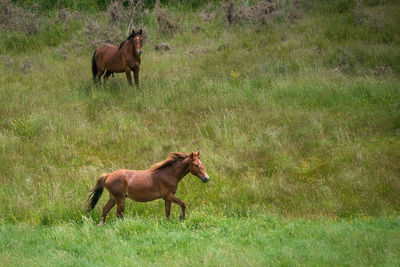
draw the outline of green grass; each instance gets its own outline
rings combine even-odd
[[[357,265],[396,266],[400,264],[400,258],[397,249],[400,245],[399,231],[400,217],[386,218],[363,218],[339,221],[322,219],[305,220],[301,219],[284,220],[269,216],[252,218],[196,217],[183,222],[144,218],[129,218],[123,221],[115,221],[104,227],[99,227],[89,220],[85,220],[82,224],[68,223],[48,227],[40,226],[33,228],[23,224],[0,226],[0,241],[2,266],[61,266],[91,266],[95,265],[106,266],[114,265],[121,266],[141,266],[145,265],[158,266],[210,266],[249,265],[254,266],[277,265],[303,266],[318,265],[330,266],[343,265]]]
[[[54,23],[56,10],[42,16],[53,26],[48,32],[42,24],[39,33],[26,36],[17,31],[1,32],[0,93],[0,222],[2,249],[1,260],[12,266],[21,257],[24,265],[37,262],[40,258],[54,256],[54,266],[65,256],[66,265],[117,264],[118,257],[125,266],[131,261],[160,265],[164,260],[168,265],[191,263],[213,265],[275,264],[334,265],[398,265],[399,256],[394,249],[398,242],[393,225],[397,224],[400,204],[400,90],[399,7],[395,1],[363,1],[362,6],[341,1],[304,1],[299,9],[287,7],[294,18],[281,14],[266,24],[239,24],[227,26],[222,8],[215,4],[216,18],[210,22],[202,22],[198,10],[180,11],[181,6],[170,8],[171,16],[180,20],[177,34],[169,35],[158,31],[156,16],[150,12],[142,21],[148,39],[144,42],[139,89],[128,87],[124,74],[118,74],[105,86],[93,86],[90,66],[92,52],[89,42],[96,37],[96,32],[87,32],[88,23],[98,21],[98,36],[103,36],[108,21],[106,13],[95,14],[83,12],[66,22]],[[190,174],[179,185],[177,196],[186,202],[188,220],[182,223],[164,221],[163,202],[137,203],[128,200],[125,212],[129,220],[116,222],[113,210],[105,228],[95,227],[107,198],[106,193],[92,213],[84,214],[85,200],[98,175],[121,168],[145,169],[162,160],[172,151],[190,152],[198,150],[211,180],[205,185]],[[118,232],[128,233],[141,228],[155,233],[135,235],[141,243],[139,247],[129,246],[132,237]],[[160,42],[171,43],[171,52],[158,53],[153,47]],[[168,259],[159,248],[173,238],[182,251],[165,244]],[[86,251],[84,237],[99,241]],[[119,256],[106,258],[104,248],[109,248]],[[173,205],[172,218],[178,218],[179,208]],[[286,225],[296,230],[293,234],[282,232]],[[240,240],[251,233],[257,238]],[[31,48],[20,52],[21,45]],[[215,249],[201,250],[202,245]]]

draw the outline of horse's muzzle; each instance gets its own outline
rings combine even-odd
[[[140,56],[141,54],[141,50],[136,50],[136,56]]]
[[[202,177],[201,179],[203,183],[207,183],[209,181],[209,177]]]

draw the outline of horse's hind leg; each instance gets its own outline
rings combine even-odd
[[[125,199],[124,197],[119,197],[121,198],[116,199],[117,205],[117,217],[121,219],[125,218],[124,217],[124,213]]]
[[[105,220],[106,217],[109,211],[113,208],[116,203],[111,197],[110,195],[110,198],[106,205],[104,206],[102,214],[100,223],[99,224],[101,227],[104,224]]]
[[[101,78],[104,73],[104,69],[102,69],[98,66],[97,65],[96,74],[94,74],[93,79],[95,84],[98,83],[102,82],[101,81]]]
[[[98,70],[97,77],[99,84],[101,81],[101,77],[103,76],[104,72],[104,70],[100,70],[99,72]]]
[[[106,83],[106,80],[107,82],[109,76],[114,73],[111,72],[107,69],[103,77],[104,77],[104,83]]]

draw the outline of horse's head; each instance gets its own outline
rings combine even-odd
[[[209,177],[205,170],[205,169],[201,161],[200,162],[199,152],[194,152],[188,157],[190,158],[189,171],[194,175],[198,177],[205,183],[209,181]]]
[[[138,31],[133,30],[129,38],[129,41],[130,39],[132,43],[135,51],[135,55],[138,56],[142,55],[141,54],[142,42],[142,29],[141,29]]]

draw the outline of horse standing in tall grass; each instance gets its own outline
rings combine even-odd
[[[106,82],[109,76],[114,73],[120,73],[125,72],[129,85],[132,86],[131,71],[133,71],[135,83],[138,88],[139,84],[139,69],[141,61],[142,35],[142,29],[138,31],[133,30],[129,37],[118,47],[112,44],[106,44],[96,50],[93,55],[92,60],[92,70],[94,82],[100,81],[104,73],[104,82]]]
[[[125,202],[125,198],[128,197],[135,201],[146,202],[161,198],[165,200],[165,214],[168,220],[170,215],[171,203],[175,203],[181,206],[181,210],[180,219],[184,219],[186,206],[184,202],[175,196],[177,190],[178,184],[184,176],[186,176],[189,172],[201,179],[204,183],[208,182],[209,178],[199,157],[199,152],[187,153],[173,152],[165,160],[156,164],[148,170],[130,170],[122,169],[109,173],[103,173],[98,179],[94,188],[92,189],[88,199],[88,212],[93,209],[101,196],[105,187],[109,191],[110,199],[104,207],[101,218],[100,225],[104,224],[107,214],[114,205],[117,204],[117,217],[123,218]]]

